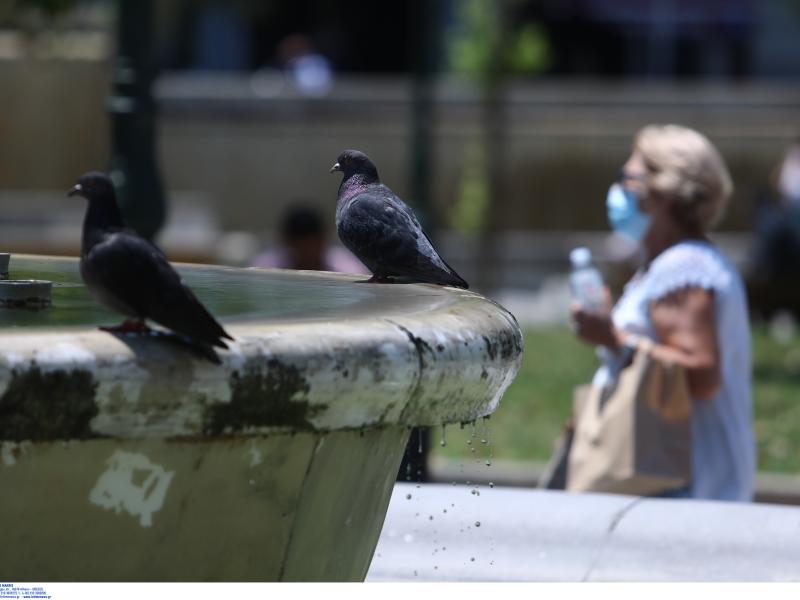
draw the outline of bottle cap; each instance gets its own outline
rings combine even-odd
[[[573,268],[583,268],[589,266],[592,262],[592,253],[587,247],[577,247],[572,250],[569,255],[569,258]]]

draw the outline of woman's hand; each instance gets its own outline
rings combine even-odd
[[[619,333],[614,326],[611,316],[611,297],[608,288],[604,288],[604,306],[598,310],[585,310],[578,304],[573,302],[570,307],[571,321],[574,331],[582,341],[594,345],[605,346],[615,351],[620,347]]]

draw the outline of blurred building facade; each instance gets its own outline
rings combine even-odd
[[[787,0],[537,0],[496,3],[485,0],[442,0],[437,18],[439,42],[430,119],[432,209],[445,229],[463,229],[464,202],[485,192],[484,97],[479,80],[454,72],[451,40],[463,23],[464,7],[480,11],[502,4],[506,9],[500,30],[510,36],[532,25],[543,57],[535,70],[515,69],[502,79],[502,109],[497,127],[502,128],[504,195],[490,199],[496,231],[606,230],[603,201],[607,187],[627,154],[632,133],[647,122],[679,122],[704,131],[718,144],[730,165],[738,189],[724,230],[750,231],[754,207],[749,194],[760,187],[788,141],[800,131],[800,54],[793,49],[800,34],[800,2]],[[326,171],[344,147],[361,148],[373,157],[384,180],[410,201],[414,122],[413,64],[418,25],[427,4],[421,0],[355,7],[314,0],[283,2],[171,0],[157,3],[157,51],[161,72],[154,89],[159,108],[158,153],[170,199],[182,198],[212,215],[204,221],[223,231],[271,232],[287,202],[301,194],[332,215],[338,181]],[[60,192],[82,171],[109,164],[107,101],[113,50],[113,2],[66,2],[66,12],[50,19],[0,9],[0,223],[27,219],[23,205],[6,211],[19,191]],[[298,81],[323,77],[327,68],[330,81],[322,91],[311,92]],[[298,58],[309,58],[310,71],[297,75]],[[52,196],[57,209],[70,210],[68,200]]]

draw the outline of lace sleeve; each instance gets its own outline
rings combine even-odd
[[[732,277],[731,268],[719,252],[707,244],[693,243],[681,243],[667,250],[654,260],[647,275],[646,297],[650,301],[658,300],[673,292],[686,287],[697,287],[721,293],[725,292],[730,286]]]

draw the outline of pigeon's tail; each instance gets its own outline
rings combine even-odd
[[[182,285],[176,293],[178,297],[176,302],[152,307],[150,318],[154,321],[197,342],[224,349],[229,348],[223,339],[234,340],[199,301],[188,287]]]
[[[400,280],[414,281],[464,289],[469,289],[469,284],[462,278],[447,264],[447,271],[435,265],[425,265],[427,266],[417,268],[415,272],[398,276]]]
[[[447,285],[463,289],[469,289],[469,284],[462,278],[454,271],[450,273],[450,280],[444,284]]]
[[[431,282],[432,283],[464,289],[469,289],[469,284],[461,277],[457,273],[449,264],[439,257],[439,259],[446,268],[446,270],[434,265],[432,269],[436,274],[435,275]]]
[[[199,306],[205,314],[202,324],[198,323],[194,329],[193,336],[198,340],[219,348],[226,349],[230,348],[223,339],[234,341],[234,338],[224,330],[224,329],[205,308],[197,302]]]

